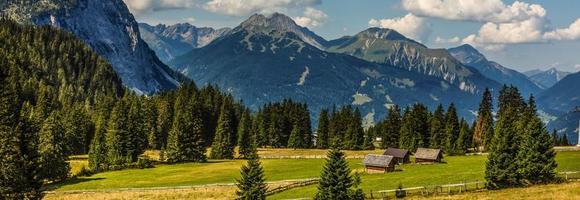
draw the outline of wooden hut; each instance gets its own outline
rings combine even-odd
[[[418,148],[415,154],[415,162],[418,163],[432,163],[441,162],[443,155],[441,149],[440,149],[419,148]]]
[[[408,150],[403,149],[391,148],[387,148],[383,154],[384,155],[386,155],[393,156],[397,163],[401,164],[408,163],[409,161],[410,154]]]
[[[372,154],[368,154],[370,155],[366,155],[364,160],[363,161],[367,173],[380,173],[391,172],[395,170],[396,161],[393,156],[382,155]]]

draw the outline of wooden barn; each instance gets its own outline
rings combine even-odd
[[[443,155],[441,149],[440,149],[419,148],[418,148],[415,154],[415,162],[418,163],[432,163],[441,162]]]
[[[380,173],[391,172],[395,170],[396,161],[393,156],[381,155],[374,154],[370,154],[365,156],[363,163],[365,167],[367,173]]]
[[[408,163],[409,161],[410,154],[408,150],[403,149],[391,148],[387,148],[383,154],[384,155],[393,156],[397,163],[401,164]]]

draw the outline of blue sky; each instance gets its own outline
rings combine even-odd
[[[300,24],[309,28],[326,39],[335,39],[345,35],[353,35],[371,26],[376,26],[395,29],[409,37],[420,41],[433,48],[449,48],[465,43],[472,44],[489,58],[507,67],[522,71],[555,67],[560,70],[573,71],[580,71],[580,6],[580,0],[525,0],[521,1],[503,0],[124,0],[140,22],[170,24],[187,22],[196,26],[221,27],[235,27],[253,13],[264,13],[281,12],[293,18]]]

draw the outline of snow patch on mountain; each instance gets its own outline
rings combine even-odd
[[[297,84],[297,85],[301,86],[304,85],[305,82],[308,75],[309,75],[310,71],[309,67],[307,66],[305,66],[305,71],[303,72],[302,73]]]
[[[371,98],[366,94],[362,94],[358,92],[357,93],[353,95],[354,101],[351,103],[354,105],[363,105],[367,103],[372,102],[373,99]]]

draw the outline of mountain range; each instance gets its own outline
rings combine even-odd
[[[125,86],[141,94],[149,94],[178,87],[181,81],[186,80],[183,76],[175,72],[157,58],[155,54],[141,38],[138,25],[134,18],[122,0],[107,0],[103,1],[89,0],[30,0],[26,1],[14,0],[4,0],[0,6],[0,14],[8,17],[18,22],[39,25],[50,25],[71,32],[85,42],[99,55],[109,62],[122,80]]]
[[[266,103],[290,97],[295,100],[307,102],[314,114],[322,108],[328,108],[334,104],[339,105],[350,104],[359,107],[369,123],[383,116],[391,105],[397,104],[405,106],[419,102],[424,103],[433,108],[440,103],[447,105],[453,102],[457,103],[462,116],[473,118],[472,112],[480,99],[478,95],[485,87],[499,88],[500,84],[484,77],[475,70],[457,64],[457,69],[445,70],[426,62],[423,71],[396,66],[389,62],[374,62],[352,55],[324,50],[337,45],[337,41],[325,41],[305,28],[300,28],[287,16],[277,13],[270,16],[254,15],[236,27],[232,31],[201,48],[197,48],[188,53],[173,60],[168,64],[200,85],[207,84],[216,84],[232,93],[254,109]],[[401,52],[392,58],[398,60],[408,59],[404,63],[420,62],[431,58],[422,57],[424,52],[432,51],[418,43],[412,43],[413,47],[404,47],[411,52]],[[411,41],[395,31],[384,29],[379,31],[390,32],[394,35],[399,35],[400,39]],[[386,36],[375,39],[388,43],[393,38]],[[420,54],[410,48],[421,48]],[[453,63],[460,63],[449,56]]]
[[[523,73],[527,76],[533,81],[540,87],[544,89],[547,89],[553,86],[558,82],[567,76],[573,73],[569,72],[563,71],[561,71],[555,68],[550,68],[550,69],[543,71],[545,70],[533,70],[525,72]]]

